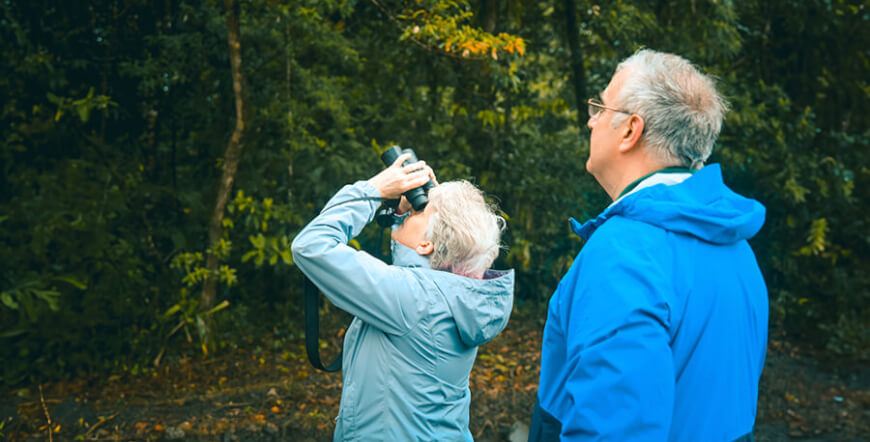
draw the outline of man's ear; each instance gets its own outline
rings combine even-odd
[[[619,146],[619,153],[626,153],[634,148],[638,143],[643,132],[644,126],[644,120],[638,115],[634,114],[629,117],[626,125],[623,129],[622,135],[622,140]]]
[[[434,249],[434,245],[431,241],[423,240],[415,247],[415,250],[419,255],[424,256],[428,255],[432,253]]]

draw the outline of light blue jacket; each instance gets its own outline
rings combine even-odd
[[[654,185],[626,196],[584,225],[571,220],[576,233],[588,240],[550,300],[543,344],[539,396],[541,407],[562,423],[562,441],[732,441],[752,431],[755,419],[759,380],[765,359],[768,322],[768,293],[753,252],[746,241],[758,232],[764,221],[765,209],[759,202],[737,195],[723,184],[719,165],[709,165],[677,185]]]
[[[345,245],[371,221],[380,202],[378,191],[366,181],[343,187],[327,204],[325,209],[295,237],[292,248],[295,263],[335,305],[355,316],[345,335],[343,355],[343,388],[334,441],[358,440],[362,441],[473,440],[468,428],[470,398],[469,377],[479,345],[489,341],[505,328],[512,308],[514,288],[514,271],[488,271],[483,279],[477,280],[430,268],[427,258],[400,244],[393,242],[393,265],[389,265],[363,251]]]

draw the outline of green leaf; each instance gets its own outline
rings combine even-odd
[[[241,259],[242,259],[242,262],[247,262],[259,254],[261,254],[261,250],[251,250],[243,255]]]
[[[55,280],[66,282],[81,290],[85,290],[87,289],[87,285],[71,277],[56,277]]]
[[[12,330],[1,333],[0,334],[0,338],[5,338],[17,336],[26,333],[26,329],[15,329],[17,330]]]
[[[41,299],[47,303],[49,307],[52,311],[57,311],[58,309],[57,301],[60,294],[59,292],[52,290],[35,290],[35,289],[31,291],[35,296]]]
[[[221,303],[198,316],[197,318],[199,318],[199,316],[207,316],[224,309],[228,307],[231,304],[226,300],[225,300],[221,302]]]
[[[0,294],[0,301],[5,305],[11,309],[17,310],[19,306],[17,302],[13,300],[11,294],[7,292],[3,292],[1,293]]]
[[[180,304],[176,304],[171,307],[164,313],[164,317],[167,317],[181,310],[181,308]]]
[[[89,119],[90,106],[86,104],[83,104],[76,107],[77,112],[80,119],[83,123],[86,123]]]
[[[253,235],[249,237],[250,241],[254,247],[258,249],[262,249],[264,248],[266,243],[266,238],[261,234],[257,234],[259,235],[253,236]]]

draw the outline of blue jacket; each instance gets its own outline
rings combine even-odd
[[[759,202],[738,195],[724,185],[719,165],[709,165],[679,184],[648,186],[617,201],[596,218],[582,225],[571,219],[575,233],[588,240],[550,300],[543,344],[539,396],[541,407],[562,423],[561,440],[656,441],[732,441],[751,431],[755,422],[758,384],[765,359],[768,321],[768,293],[753,252],[746,241],[760,231],[766,211]]]
[[[393,241],[393,265],[389,265],[363,251],[358,251],[347,245],[373,218],[380,201],[378,190],[365,181],[343,187],[328,203],[326,208],[295,237],[292,248],[295,263],[336,306],[355,316],[345,335],[343,351],[343,388],[334,439],[361,441],[472,440],[469,430],[469,376],[479,346],[495,337],[507,324],[513,303],[514,271],[489,271],[479,280],[431,269],[427,258]]]

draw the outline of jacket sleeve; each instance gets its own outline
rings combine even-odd
[[[372,219],[380,200],[378,191],[367,182],[362,181],[342,188],[327,204],[323,211],[295,237],[291,249],[295,264],[323,293],[335,305],[371,325],[387,333],[399,335],[407,333],[421,318],[425,309],[424,301],[420,295],[420,286],[412,280],[410,274],[402,268],[389,265],[363,251],[359,251],[347,245],[348,241],[358,235]]]
[[[669,308],[662,294],[671,284],[662,263],[661,251],[624,236],[609,235],[603,228],[585,247],[573,285],[576,291],[562,304],[567,376],[564,384],[566,399],[563,416],[558,416],[562,424],[562,441],[646,441],[667,440],[672,419],[675,383],[675,375],[668,328]]]

